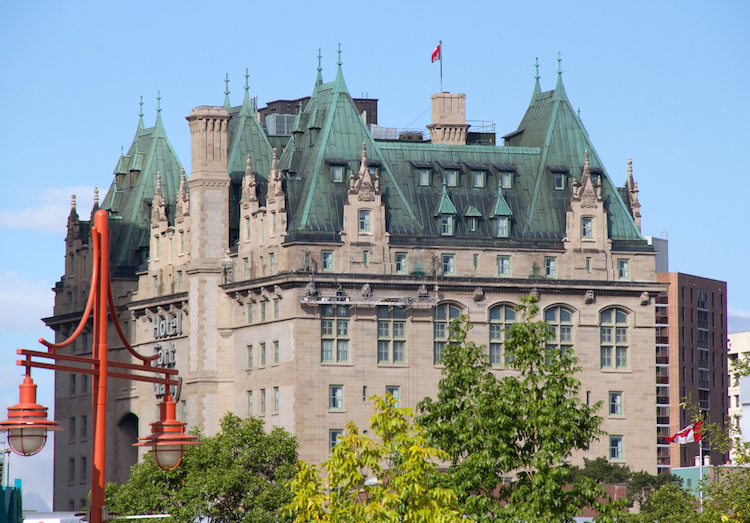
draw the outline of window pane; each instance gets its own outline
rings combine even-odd
[[[612,343],[612,328],[610,327],[601,327],[601,343]]]
[[[331,320],[322,320],[321,323],[321,335],[324,337],[329,336],[333,336],[333,321]]]
[[[393,337],[396,338],[404,338],[405,336],[405,322],[394,322],[393,325]]]
[[[399,363],[405,362],[405,341],[393,341],[393,361]]]
[[[379,321],[378,324],[378,337],[381,338],[386,338],[390,337],[390,322],[386,321]]]
[[[442,353],[444,349],[445,345],[445,342],[435,342],[434,345],[434,363],[437,364],[441,362],[442,357]]]
[[[445,339],[446,335],[446,324],[444,323],[435,323],[434,326],[434,338],[439,339]]]
[[[553,308],[546,311],[545,312],[545,316],[544,318],[546,322],[555,322],[557,319],[557,308]]]
[[[322,340],[321,345],[321,357],[322,361],[333,361],[333,340]]]
[[[600,316],[600,320],[602,324],[607,324],[612,323],[612,310],[607,310],[602,312]]]
[[[491,309],[490,310],[490,320],[499,320],[501,319],[502,309],[503,311],[502,306],[498,306]]]
[[[623,323],[627,323],[627,315],[625,312],[618,309],[617,311],[616,309],[616,323],[620,324]]]
[[[348,354],[349,340],[337,340],[337,361],[348,361]]]
[[[378,363],[389,362],[390,354],[390,341],[384,341],[380,340],[378,343]]]
[[[498,324],[490,324],[490,339],[493,340],[502,340],[502,325]]]
[[[346,320],[338,320],[337,323],[337,336],[342,337],[348,337],[348,328],[349,322]]]
[[[612,367],[612,347],[601,347],[601,367]]]
[[[570,322],[572,321],[572,317],[571,312],[565,309],[560,309],[560,321],[563,322]]]
[[[449,317],[451,320],[459,317],[461,313],[460,314],[460,309],[454,306],[449,306]]]
[[[616,330],[616,343],[618,344],[622,344],[627,343],[627,328],[621,327],[617,327]]]
[[[490,363],[493,365],[500,365],[501,363],[502,344],[498,343],[490,343]]]
[[[627,347],[616,347],[616,367],[623,368],[627,367]]]
[[[505,307],[505,320],[508,321],[515,321],[516,317],[516,311],[513,309],[509,307]]]
[[[568,326],[561,326],[560,329],[560,341],[563,342],[571,342],[572,340],[572,327]]]

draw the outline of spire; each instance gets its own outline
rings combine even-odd
[[[318,52],[318,57],[317,55],[318,61],[317,74],[316,85],[322,84],[323,83],[322,74],[322,70],[321,61],[322,57],[321,53],[321,49],[319,49]]]
[[[175,220],[178,224],[183,221],[184,217],[190,215],[189,206],[189,194],[186,188],[186,180],[184,167],[181,167],[180,183],[180,187],[177,195],[175,216]]]
[[[500,216],[512,216],[512,212],[502,193],[502,181],[498,179],[498,191],[496,200],[489,218],[494,218]]]
[[[349,91],[345,83],[342,71],[341,52],[340,43],[338,46],[338,57],[337,66],[338,66],[336,79],[335,82],[335,91],[341,93]]]
[[[224,106],[228,111],[231,107],[230,101],[229,98],[229,94],[228,83],[229,85],[228,73],[225,73],[225,89],[224,93],[225,95]]]
[[[160,102],[161,98],[160,95],[160,91],[157,91],[157,117],[155,125],[154,136],[165,135],[160,113],[161,113],[161,109]]]
[[[70,213],[68,219],[68,234],[74,234],[75,226],[79,219],[76,209],[76,196],[74,193],[71,197],[71,208]]]
[[[151,227],[157,227],[160,221],[167,221],[166,212],[166,203],[162,195],[161,182],[161,176],[160,171],[157,171],[155,195],[152,202],[152,206]]]
[[[274,148],[273,151],[271,171],[268,178],[268,186],[266,199],[268,203],[274,203],[277,197],[281,198],[283,208],[284,193],[283,193],[281,172],[278,166],[277,148]]]
[[[145,127],[143,121],[143,115],[144,117],[143,110],[143,97],[141,94],[139,104],[140,108],[139,113],[139,130],[144,129]]]
[[[245,91],[243,100],[239,116],[253,116],[252,106],[252,102],[249,94],[249,79],[248,68],[246,68],[245,79],[246,80],[244,90]],[[228,108],[227,104],[228,98],[225,102],[225,106]]]
[[[560,56],[561,53],[558,53],[558,68],[557,72],[558,76],[553,98],[555,100],[567,100],[567,96],[563,84],[562,77],[561,62],[562,60]]]
[[[362,201],[375,201],[375,196],[381,194],[379,188],[379,178],[377,174],[371,174],[368,166],[366,142],[362,142],[362,147],[360,168],[356,176],[353,171],[350,177],[350,188],[348,191],[349,194],[357,194],[357,200]]]
[[[535,69],[536,69],[535,81],[534,96],[535,96],[541,93],[539,70],[539,66],[538,57],[536,57]]]
[[[257,185],[255,177],[252,172],[251,161],[251,154],[247,153],[247,157],[245,174],[242,181],[241,206],[246,209],[249,207],[250,202],[254,202],[258,201],[256,187]]]
[[[438,217],[437,216],[445,214],[451,214],[456,215],[457,213],[456,209],[447,192],[446,181],[447,180],[443,179],[442,192],[437,209],[434,216]]]
[[[626,187],[628,190],[632,190],[634,183],[632,171],[632,160],[630,156],[629,155],[627,162],[627,174]]]

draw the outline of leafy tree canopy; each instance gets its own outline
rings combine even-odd
[[[426,397],[418,406],[422,414],[417,421],[425,426],[430,442],[448,453],[450,465],[444,481],[457,493],[466,513],[477,521],[508,521],[543,522],[570,521],[586,507],[595,508],[606,520],[619,513],[619,503],[608,503],[609,497],[604,488],[588,477],[582,476],[572,483],[564,461],[573,451],[586,449],[591,441],[604,433],[599,429],[603,419],[595,414],[602,402],[589,406],[579,400],[580,383],[575,376],[580,370],[575,355],[548,344],[550,327],[547,323],[535,320],[538,310],[536,297],[521,298],[516,310],[523,317],[506,330],[504,346],[506,366],[517,371],[500,379],[492,372],[486,348],[466,341],[467,332],[471,327],[463,316],[451,324],[449,341],[442,354],[443,372],[436,401]],[[503,479],[515,474],[512,483]]]
[[[187,450],[180,466],[171,471],[160,470],[150,455],[132,468],[129,482],[123,485],[108,484],[106,488],[106,509],[112,513],[126,515],[170,513],[174,522],[189,523],[201,518],[213,523],[267,523],[288,521],[280,509],[292,499],[292,493],[286,485],[294,475],[294,464],[297,458],[297,439],[281,428],[275,428],[269,433],[265,433],[263,421],[256,418],[242,419],[230,412],[221,421],[221,431],[214,436],[201,438],[203,445],[191,447]]]
[[[321,478],[320,471],[314,466],[299,461],[297,474],[290,484],[295,497],[287,507],[289,514],[295,515],[295,523],[319,522],[334,523],[358,523],[363,521],[419,523],[460,523],[462,519],[456,505],[456,495],[451,490],[433,486],[438,474],[435,462],[448,458],[445,453],[428,445],[422,428],[409,422],[413,412],[408,408],[396,408],[394,399],[389,395],[384,398],[374,397],[376,413],[369,422],[377,440],[362,432],[352,423],[348,423],[345,434],[333,448],[330,457],[322,466],[326,478]]]

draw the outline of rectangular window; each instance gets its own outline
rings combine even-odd
[[[504,216],[496,217],[496,237],[508,237],[509,233],[509,221],[508,217]]]
[[[279,307],[280,301],[277,297],[276,299],[273,299],[273,315],[274,319],[279,319]]]
[[[420,169],[419,172],[419,185],[422,186],[429,186],[430,184],[430,170],[428,169]]]
[[[601,368],[612,368],[612,347],[606,346],[601,346]]]
[[[71,484],[75,482],[75,461],[74,457],[69,459],[68,478],[68,483]]]
[[[454,274],[455,267],[454,264],[454,254],[442,254],[442,270],[443,274]]]
[[[329,451],[331,451],[334,446],[338,444],[343,436],[343,430],[339,429],[330,429],[329,432]]]
[[[581,234],[582,238],[593,238],[593,221],[591,217],[583,217],[581,220]]]
[[[266,413],[266,390],[261,388],[260,393],[260,414],[263,415]]]
[[[184,253],[184,231],[180,231],[180,253]]]
[[[153,296],[157,296],[158,294],[158,276],[154,275],[153,278]]]
[[[266,365],[266,343],[260,343],[260,349],[261,357],[260,366],[263,367]]]
[[[183,275],[182,271],[178,271],[178,275],[177,288],[178,292],[181,292],[182,290],[182,283]]]
[[[247,309],[247,323],[252,325],[253,321],[253,303],[249,303]]]
[[[76,429],[76,419],[75,417],[71,417],[70,419],[69,417],[69,429],[68,438],[69,442],[73,442],[75,441]]]
[[[273,276],[275,269],[275,254],[273,253],[269,253],[269,274]]]
[[[333,271],[333,251],[321,251],[321,262],[323,271]]]
[[[395,401],[394,406],[397,408],[401,407],[400,406],[400,386],[386,386],[386,394],[388,394],[392,395],[392,396]]]
[[[88,394],[89,390],[89,378],[87,374],[82,374],[82,384],[81,388],[82,390],[82,394]]]
[[[370,211],[365,210],[361,210],[359,213],[359,232],[370,232]]]
[[[564,190],[565,188],[565,173],[555,173],[555,189],[558,190]]]
[[[472,232],[476,232],[478,228],[478,221],[477,217],[469,217],[468,222],[468,226],[470,231]]]
[[[365,267],[369,267],[369,251],[363,251],[363,264]]]
[[[85,483],[87,480],[88,473],[87,456],[82,456],[80,462],[81,462],[80,481],[81,483]]]
[[[85,441],[87,440],[88,432],[88,420],[87,415],[82,415],[81,418],[81,424],[80,439],[81,441]]]
[[[250,241],[251,235],[251,223],[250,218],[249,216],[245,218],[246,235],[246,239]]]
[[[279,387],[274,387],[273,390],[273,412],[278,414],[279,410],[279,402],[280,398],[279,393]]]
[[[329,410],[343,410],[343,385],[330,385],[329,388]]]
[[[158,259],[160,256],[160,239],[158,236],[155,238],[156,250],[156,258]]]
[[[556,258],[552,257],[545,257],[545,273],[547,277],[556,277]]]
[[[500,176],[501,187],[507,189],[512,187],[512,172],[502,172],[501,171]]]
[[[396,273],[407,273],[408,269],[407,260],[407,253],[395,253],[396,269]]]
[[[502,276],[506,276],[510,275],[510,256],[497,256],[498,275]]]
[[[253,368],[254,364],[253,345],[252,344],[248,345],[247,345],[246,349],[247,359],[247,368],[249,369]]]
[[[279,364],[280,355],[279,342],[280,341],[273,341],[273,363],[275,364]]]
[[[620,460],[624,459],[623,446],[623,436],[610,436],[610,445],[609,443],[610,451],[609,455],[611,460]]]
[[[623,416],[623,406],[622,402],[623,396],[622,392],[609,392],[609,414],[612,416]]]
[[[321,319],[321,361],[326,362],[336,361],[341,362],[348,361],[349,351],[349,321],[345,319]],[[345,306],[337,306],[335,312],[337,317],[346,317],[349,309]],[[323,315],[333,315],[334,311],[333,307],[323,311]]]
[[[445,171],[446,175],[446,182],[448,186],[457,186],[458,182],[458,171],[456,170],[447,170]]]
[[[248,258],[243,258],[243,278],[246,279],[248,278],[249,261]]]
[[[69,396],[74,397],[77,393],[77,375],[72,373],[69,377]]]
[[[629,279],[629,260],[617,259],[618,274],[618,278],[625,280]]]
[[[628,351],[627,347],[616,347],[616,368],[627,368],[628,364],[627,359]]]
[[[247,416],[252,418],[253,414],[253,391],[248,391],[247,394]]]
[[[261,322],[265,322],[266,320],[266,303],[267,302],[263,301],[261,303]]]
[[[473,257],[473,266],[475,270],[478,269],[479,256],[478,254],[474,254]]]
[[[592,258],[588,257],[586,259],[586,271],[587,273],[591,273],[591,259]]]
[[[344,166],[340,165],[336,165],[332,166],[332,178],[334,182],[343,182],[344,176]]]
[[[472,171],[473,179],[475,188],[483,188],[485,185],[485,172],[480,170]]]
[[[440,219],[441,227],[441,235],[453,235],[453,216],[449,215],[441,215]]]
[[[277,229],[277,218],[276,213],[272,213],[272,234],[274,234],[275,236]]]

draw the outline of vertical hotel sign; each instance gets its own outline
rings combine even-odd
[[[182,313],[168,314],[167,316],[155,315],[152,319],[153,332],[155,340],[164,340],[182,335]],[[162,368],[174,368],[176,364],[176,346],[174,342],[161,343],[154,346],[154,350],[158,357],[154,363],[155,366]],[[170,387],[170,394],[175,402],[179,401],[182,382],[182,378],[178,377],[178,384]],[[154,383],[153,388],[154,393],[157,398],[163,397],[166,393],[166,385]]]

